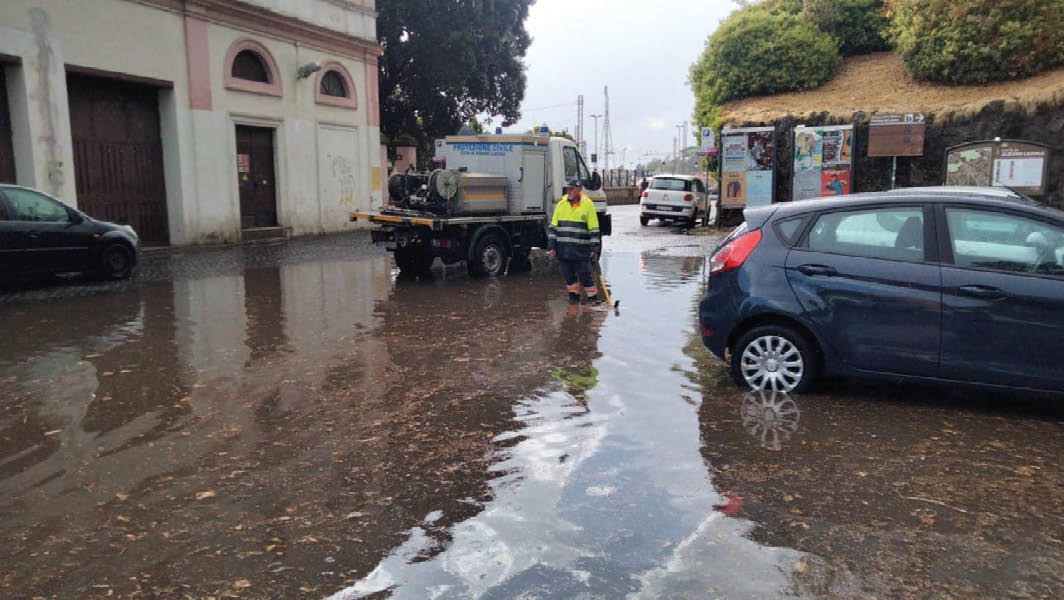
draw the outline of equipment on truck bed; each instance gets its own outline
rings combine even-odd
[[[478,173],[471,173],[442,169],[437,169],[427,173],[397,173],[390,177],[388,187],[390,204],[401,208],[427,212],[443,216],[461,216],[503,214],[508,213],[507,190],[508,182],[506,176]]]

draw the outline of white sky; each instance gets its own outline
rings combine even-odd
[[[694,103],[693,93],[686,84],[689,66],[701,55],[707,37],[736,6],[731,0],[538,0],[532,5],[526,27],[533,39],[525,59],[527,83],[521,121],[507,131],[523,131],[546,122],[553,130],[567,129],[575,135],[577,94],[584,94],[585,134],[589,149],[594,145],[594,120],[588,115],[604,113],[603,86],[609,85],[611,129],[615,154],[611,159],[611,168],[619,164],[623,148],[628,147],[625,158],[628,168],[647,159],[643,153],[671,154],[677,125],[692,118]],[[693,127],[689,124],[688,145],[694,145]],[[603,122],[599,118],[599,137],[601,143]]]

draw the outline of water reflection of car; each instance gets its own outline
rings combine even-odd
[[[796,202],[746,209],[746,223],[734,231],[712,255],[707,293],[699,306],[703,342],[716,356],[729,359],[732,377],[741,385],[790,392],[804,391],[819,373],[967,383],[1053,391],[1064,389],[1064,362],[1047,349],[1056,347],[1064,334],[1064,214],[1002,188],[920,188]]]
[[[25,275],[43,273],[92,272],[111,279],[123,279],[129,277],[137,262],[139,251],[138,237],[131,227],[94,219],[52,197],[32,189],[10,185],[0,185],[0,276]]]
[[[773,450],[781,450],[783,442],[789,441],[792,435],[797,431],[801,414],[799,407],[790,396],[784,393],[764,390],[752,390],[745,395],[740,405],[740,414],[744,430],[760,442],[762,447]]]
[[[645,226],[653,219],[658,219],[664,222],[679,221],[694,225],[700,217],[704,220],[711,218],[710,213],[709,195],[702,181],[698,177],[687,175],[658,175],[652,179],[647,189],[642,192],[640,200],[640,223]]]

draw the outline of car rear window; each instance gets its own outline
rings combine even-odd
[[[779,237],[785,246],[792,246],[797,242],[797,238],[801,231],[801,226],[804,222],[806,217],[802,216],[794,217],[776,222],[774,226]]]
[[[691,191],[691,180],[688,180],[676,178],[655,178],[652,182],[650,187],[655,190],[676,191]]]

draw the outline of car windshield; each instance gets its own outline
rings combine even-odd
[[[677,178],[655,178],[651,184],[650,188],[656,190],[677,191],[691,191],[691,181]]]

